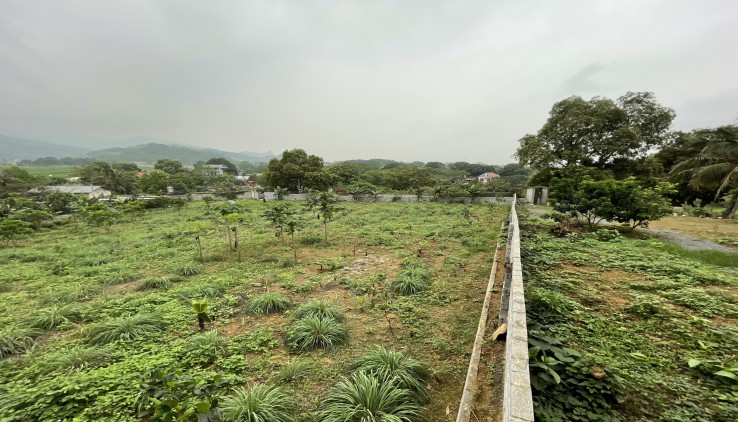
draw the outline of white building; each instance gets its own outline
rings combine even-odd
[[[72,194],[76,196],[79,195],[85,195],[89,198],[93,198],[108,197],[112,195],[112,192],[99,186],[91,185],[61,185],[57,186],[45,186],[29,190],[28,193],[38,193],[54,191],[58,191]]]

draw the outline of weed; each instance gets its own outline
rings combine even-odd
[[[31,316],[29,324],[32,328],[43,330],[52,330],[66,324],[79,321],[81,317],[79,310],[67,306],[63,307],[53,306],[42,310],[41,310]]]
[[[276,380],[281,383],[296,383],[306,378],[314,368],[313,364],[309,361],[302,359],[293,359],[279,369],[275,377]]]
[[[5,358],[9,356],[26,353],[34,347],[36,343],[36,339],[41,333],[37,330],[26,328],[15,328],[0,333],[0,358]]]
[[[153,278],[144,280],[137,286],[136,291],[142,291],[158,289],[168,289],[172,284],[168,278],[164,277],[159,277],[157,278]]]
[[[228,339],[220,334],[216,331],[207,331],[195,335],[187,339],[186,346],[187,351],[190,353],[205,357],[208,362],[213,362],[219,357],[225,357],[228,353]]]
[[[381,380],[396,380],[396,387],[408,390],[414,395],[415,401],[422,403],[427,402],[430,398],[427,388],[428,383],[432,375],[428,369],[417,360],[405,356],[402,352],[386,349],[382,346],[376,346],[351,365],[351,369],[355,371],[360,371],[374,376]]]

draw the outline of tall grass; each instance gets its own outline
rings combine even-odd
[[[348,343],[349,335],[344,325],[337,321],[331,318],[320,318],[316,316],[307,316],[293,322],[287,333],[286,340],[288,346],[294,351],[301,352],[316,349],[325,349],[330,350]]]
[[[297,308],[293,313],[293,317],[297,319],[308,317],[316,317],[320,319],[326,318],[330,318],[338,322],[343,322],[345,319],[345,315],[342,309],[328,301],[320,300],[312,300]]]
[[[398,388],[407,389],[414,395],[418,402],[427,402],[430,398],[427,388],[427,386],[432,374],[425,366],[418,361],[406,356],[401,352],[387,349],[382,346],[376,346],[351,365],[351,369],[367,373],[375,376],[380,380],[395,380]]]
[[[291,306],[291,301],[286,296],[276,293],[265,293],[261,295],[253,297],[247,304],[245,308],[246,312],[265,315],[277,312],[283,312]]]
[[[138,314],[131,316],[125,316],[105,322],[93,328],[88,336],[87,343],[94,345],[101,345],[110,343],[118,340],[125,341],[135,340],[143,338],[149,335],[162,332],[166,325],[158,318],[150,315]]]

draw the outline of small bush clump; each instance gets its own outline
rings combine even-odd
[[[278,387],[261,384],[257,384],[248,389],[244,388],[240,388],[235,391],[235,395],[225,398],[222,403],[223,415],[227,421],[251,422],[293,422],[296,420],[294,416],[296,405],[292,399]]]
[[[426,290],[429,286],[430,272],[420,264],[413,261],[410,261],[403,266],[403,269],[397,277],[392,281],[391,286],[396,293],[406,295],[415,294]]]
[[[0,359],[19,354],[25,353],[31,350],[36,343],[36,339],[41,333],[36,330],[28,328],[22,328],[20,329],[12,329],[4,332],[0,332]]]
[[[158,289],[167,289],[171,287],[171,283],[169,279],[165,277],[161,277],[157,278],[147,279],[141,282],[136,289],[138,291],[142,291]]]
[[[209,362],[215,361],[219,356],[224,357],[228,355],[228,341],[227,337],[221,335],[216,331],[207,331],[193,336],[188,339],[186,348],[188,352],[207,357]]]
[[[293,315],[295,319],[299,319],[307,317],[316,317],[320,319],[330,318],[338,322],[343,322],[345,319],[345,314],[339,307],[327,301],[315,299],[303,304],[294,311]]]
[[[401,352],[393,350],[389,350],[381,346],[377,346],[368,352],[358,360],[352,364],[351,368],[355,371],[361,371],[375,376],[380,380],[396,380],[396,387],[409,390],[417,401],[421,403],[426,402],[430,399],[427,388],[427,385],[431,378],[432,374],[425,366],[418,361],[406,356]]]
[[[28,324],[33,328],[41,330],[51,330],[57,328],[62,325],[67,323],[80,321],[81,317],[79,310],[66,306],[63,307],[55,306],[54,306],[41,310],[32,315]]]
[[[317,349],[325,349],[330,350],[348,343],[349,335],[344,325],[332,318],[320,318],[316,316],[307,316],[293,322],[287,333],[286,340],[288,346],[292,351],[301,352]]]
[[[126,316],[105,322],[93,328],[89,334],[87,342],[93,345],[101,345],[111,343],[115,341],[128,341],[140,339],[149,335],[162,332],[166,325],[158,318],[151,315],[137,314],[138,315]]]
[[[246,306],[246,312],[265,315],[272,313],[283,312],[291,306],[291,301],[286,296],[276,293],[264,293],[264,294],[256,296],[250,300]]]
[[[182,263],[184,264],[177,265],[172,269],[175,273],[181,276],[186,277],[197,275],[202,272],[202,267],[195,263]]]
[[[358,372],[347,378],[343,378],[328,394],[321,404],[321,409],[318,413],[317,420],[323,422],[353,422],[376,421],[411,422],[423,421],[422,407],[414,399],[410,391],[399,387],[397,380],[383,381],[374,376],[362,372]]]
[[[312,371],[313,367],[312,363],[306,360],[300,359],[296,359],[291,361],[279,369],[275,378],[279,383],[285,383],[298,382],[307,377],[308,373]]]

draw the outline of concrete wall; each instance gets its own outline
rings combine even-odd
[[[532,394],[529,371],[527,327],[522,268],[520,252],[520,231],[514,201],[513,203],[510,216],[510,228],[512,234],[508,243],[510,280],[509,287],[509,299],[506,319],[508,324],[506,342],[503,407],[503,422],[534,421]]]

